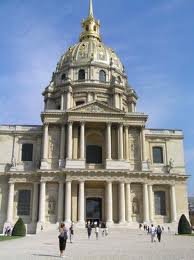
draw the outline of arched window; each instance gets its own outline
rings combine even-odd
[[[65,73],[63,75],[62,73],[61,80],[66,80],[67,77]]]
[[[102,82],[106,82],[106,74],[104,70],[100,70],[99,75],[99,81]]]
[[[153,163],[163,163],[163,151],[162,147],[153,147]]]
[[[94,31],[96,31],[96,26],[94,26]]]
[[[89,31],[89,26],[87,24],[86,28],[86,31]]]
[[[85,80],[85,70],[81,69],[80,71],[79,69],[79,74],[78,79],[81,80]]]
[[[164,215],[162,216],[166,215],[166,204],[165,195],[165,191],[155,191],[154,193],[154,197],[155,211],[155,215]]]

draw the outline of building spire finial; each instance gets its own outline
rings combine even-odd
[[[89,16],[92,16],[93,18],[93,2],[94,1],[90,0],[89,9]]]

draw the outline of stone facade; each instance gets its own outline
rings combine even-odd
[[[177,222],[181,214],[188,216],[186,176],[183,145],[183,134],[181,130],[146,129],[147,114],[136,112],[137,93],[128,85],[127,77],[122,64],[113,50],[105,46],[101,41],[99,30],[100,24],[93,16],[92,1],[90,1],[90,9],[88,18],[82,23],[83,31],[80,36],[80,42],[69,49],[61,58],[53,75],[50,83],[43,93],[45,104],[45,108],[41,115],[43,126],[0,126],[0,230],[9,223],[13,224],[20,215],[23,219],[30,234],[40,230],[41,224],[49,228],[53,224],[63,221],[69,223],[73,220],[78,226],[83,226],[85,221],[94,219],[105,222],[109,225],[134,226],[141,222],[172,225]],[[100,148],[100,158],[98,162],[88,162],[89,155],[88,148]],[[33,144],[32,160],[22,160],[24,144]],[[162,157],[159,163],[154,157],[154,148],[159,148]],[[27,191],[30,196],[27,203],[27,197],[19,199],[20,191]],[[22,210],[26,209],[28,213],[24,215],[17,214]],[[92,212],[89,205],[90,201],[94,207]],[[95,212],[95,203],[99,204]]]

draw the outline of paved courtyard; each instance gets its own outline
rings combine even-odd
[[[110,231],[109,236],[105,237],[99,236],[99,240],[97,242],[93,233],[90,241],[88,242],[86,230],[77,230],[72,244],[68,241],[66,249],[66,257],[63,259],[84,260],[156,260],[164,259],[167,260],[194,260],[194,237],[184,236],[177,236],[165,233],[163,234],[161,243],[150,243],[150,236],[139,230],[133,230],[115,229]],[[21,239],[0,242],[0,259],[4,260],[11,259],[23,260],[30,259],[38,259],[42,260],[47,259],[59,259],[58,242],[58,232],[57,231],[51,231],[43,232],[37,235],[31,235]]]

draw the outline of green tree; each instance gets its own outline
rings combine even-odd
[[[26,236],[26,228],[22,219],[23,218],[19,218],[15,224],[12,232],[12,236]]]
[[[192,232],[191,226],[189,222],[184,214],[182,214],[179,221],[178,228],[178,234],[191,234]]]

